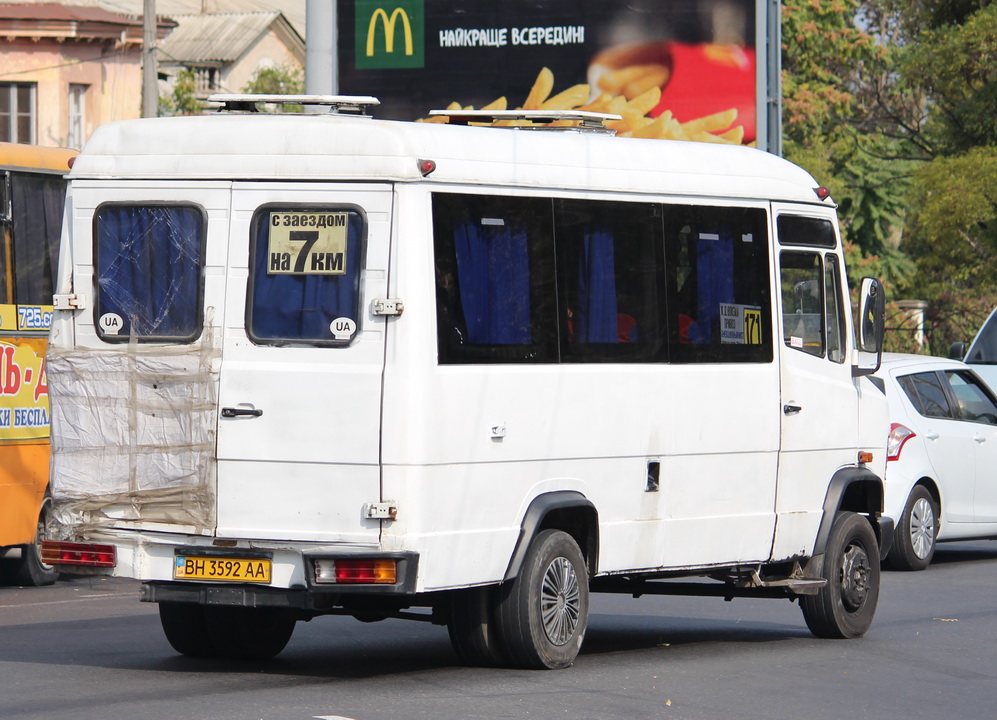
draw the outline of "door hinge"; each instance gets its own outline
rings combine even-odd
[[[68,310],[68,311],[83,309],[87,308],[86,299],[86,295],[82,293],[71,293],[67,294],[57,294],[53,295],[53,310]]]
[[[404,303],[401,299],[395,298],[377,298],[372,300],[371,311],[374,316],[399,316],[403,313],[404,307]]]
[[[363,514],[366,519],[376,519],[395,520],[397,515],[397,504],[391,501],[367,503],[363,505]]]

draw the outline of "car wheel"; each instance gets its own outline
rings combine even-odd
[[[496,614],[499,635],[509,662],[516,667],[557,669],[569,666],[578,654],[586,631],[589,606],[587,572],[584,558],[575,540],[567,533],[556,530],[545,530],[537,535],[530,545],[519,575],[503,587]]]
[[[820,575],[828,582],[817,594],[801,596],[800,603],[807,626],[815,636],[825,638],[852,638],[862,636],[871,625],[878,601],[880,578],[879,547],[875,534],[866,517],[850,512],[841,512],[835,518],[825,552]]]
[[[890,566],[899,570],[923,570],[929,565],[935,552],[938,529],[938,505],[931,493],[923,486],[919,485],[912,489],[894,535],[894,543],[888,557]]]

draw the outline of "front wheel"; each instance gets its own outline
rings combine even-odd
[[[879,545],[871,525],[865,517],[851,512],[841,512],[835,518],[825,552],[821,576],[828,582],[818,594],[801,596],[800,603],[807,626],[816,637],[841,639],[859,637],[868,630],[874,616],[878,600],[880,580]]]
[[[509,662],[517,667],[558,669],[570,666],[579,652],[587,626],[589,603],[588,578],[585,561],[577,543],[568,533],[556,530],[545,530],[537,535],[531,543],[519,575],[505,586],[497,607],[496,617],[499,636]]]
[[[935,551],[938,528],[938,506],[933,496],[925,487],[918,485],[912,489],[894,536],[894,543],[887,558],[892,567],[901,570],[924,570],[930,563]]]

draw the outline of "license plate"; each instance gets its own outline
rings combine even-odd
[[[177,555],[175,559],[173,574],[174,580],[192,580],[225,581],[259,583],[269,584],[271,580],[271,570],[272,564],[270,558],[247,558],[216,556],[201,556]]]

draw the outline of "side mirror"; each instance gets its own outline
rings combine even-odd
[[[956,341],[950,346],[949,357],[951,359],[962,361],[965,358],[967,349],[965,341]]]
[[[873,374],[880,367],[885,329],[885,292],[881,283],[877,278],[866,277],[862,279],[858,324],[858,362],[853,368],[853,375],[858,376]]]

